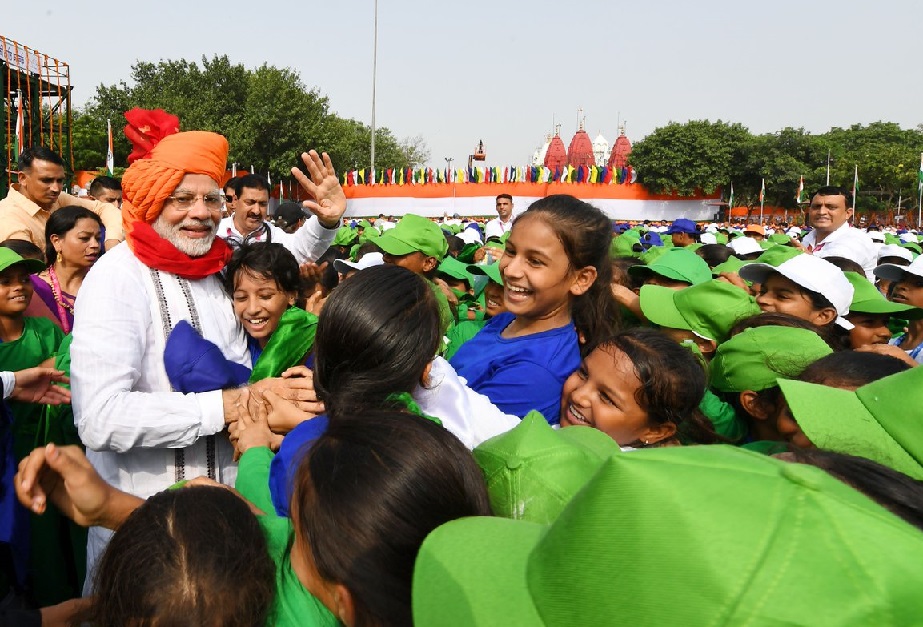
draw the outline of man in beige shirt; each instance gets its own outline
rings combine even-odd
[[[0,242],[10,239],[26,240],[45,250],[45,226],[51,213],[61,207],[74,205],[86,208],[99,215],[106,229],[105,249],[113,247],[123,239],[121,210],[111,204],[72,196],[63,192],[65,174],[64,163],[60,156],[46,147],[32,147],[23,151],[19,159],[18,185],[12,185],[5,199],[0,200]]]

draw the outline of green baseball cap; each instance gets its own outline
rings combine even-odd
[[[805,329],[776,326],[765,326],[746,329],[719,346],[709,368],[709,384],[712,389],[724,392],[759,391],[775,386],[778,378],[794,379],[811,363],[833,352],[830,346],[814,332]]]
[[[448,244],[442,231],[438,225],[426,218],[415,214],[407,214],[399,221],[395,227],[387,231],[375,242],[385,253],[396,256],[401,256],[416,252],[420,252],[429,257],[433,257],[441,261],[446,255],[448,251]]]
[[[712,279],[711,270],[705,261],[694,252],[683,248],[665,249],[661,255],[646,265],[631,266],[628,271],[631,276],[639,280],[644,280],[652,274],[657,274],[673,280],[686,282],[692,285],[706,282]]]
[[[778,381],[793,416],[804,433],[816,447],[871,459],[920,480],[923,476],[923,428],[920,422],[918,410],[923,402],[923,368],[912,368],[867,384],[853,391],[797,381]]]
[[[638,257],[638,252],[634,250],[634,246],[640,244],[640,233],[635,230],[629,230],[613,238],[610,244],[609,253],[610,257],[629,256]]]
[[[705,339],[712,340],[719,344],[725,341],[730,330],[737,321],[760,313],[760,309],[752,295],[738,287],[721,280],[712,280],[679,290],[655,285],[645,285],[640,290],[640,308],[649,321],[662,327],[688,330]]]
[[[619,445],[606,434],[592,427],[578,426],[554,430],[540,413],[532,411],[512,430],[488,440],[474,449],[473,456],[485,474],[492,510],[496,516],[526,520],[543,524],[554,521],[570,500],[593,476],[608,457],[621,451]]]
[[[766,240],[772,244],[782,245],[785,246],[789,246],[791,242],[791,237],[784,233],[774,233],[768,237]]]
[[[4,271],[12,266],[19,264],[23,265],[27,270],[31,274],[42,272],[46,267],[43,262],[35,259],[25,259],[9,248],[0,245],[0,272]]]
[[[713,276],[717,276],[722,273],[739,273],[739,269],[748,262],[742,260],[735,256],[731,255],[726,261],[715,266],[712,270]]]
[[[923,533],[856,490],[816,467],[791,463],[725,445],[656,448],[611,456],[550,526],[496,517],[469,517],[448,522],[430,533],[418,552],[413,578],[413,623],[419,627],[451,624],[476,626],[669,625],[914,625],[923,613],[921,557],[923,553]]]
[[[498,263],[496,263],[481,265],[473,264],[467,265],[467,270],[473,275],[485,275],[493,282],[502,286],[503,282]]]
[[[331,246],[349,246],[357,236],[356,232],[348,226],[342,226],[337,231],[332,242]]]
[[[440,263],[436,272],[445,274],[455,279],[467,281],[469,286],[472,286],[474,282],[466,264],[463,263],[451,256],[446,256]]]
[[[753,263],[759,263],[766,264],[777,267],[788,260],[803,253],[800,249],[790,246],[774,245],[765,250]]]
[[[890,301],[885,298],[881,293],[865,276],[849,271],[843,271],[847,279],[853,285],[854,291],[853,299],[849,308],[850,313],[883,314],[899,314],[902,319],[918,319],[923,317],[923,309]]]
[[[923,249],[918,243],[912,242],[903,242],[899,245],[913,252],[917,256],[923,254]]]

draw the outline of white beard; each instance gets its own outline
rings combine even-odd
[[[169,242],[181,252],[192,257],[199,257],[208,253],[211,248],[216,235],[217,223],[211,219],[202,220],[190,218],[186,218],[179,224],[170,224],[166,222],[162,213],[152,225],[155,232],[161,237]],[[189,238],[182,234],[181,229],[185,226],[208,226],[211,231],[208,237],[197,239]]]

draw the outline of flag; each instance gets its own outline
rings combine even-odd
[[[855,208],[857,199],[858,189],[858,167],[856,163],[854,173],[853,195],[853,208]]]
[[[268,171],[267,174],[267,182],[271,190],[272,186],[271,179],[271,175]]]
[[[918,176],[919,182],[918,193],[923,195],[923,153],[921,153],[921,161],[920,168]]]
[[[109,175],[113,176],[114,166],[113,141],[111,123],[109,119],[107,119],[108,150],[107,151],[106,164]]]
[[[733,183],[731,183],[730,186],[730,191],[729,195],[728,202],[729,209],[733,208],[734,204],[734,196]]]
[[[251,174],[255,174],[255,170],[253,165],[251,165]]]
[[[759,195],[759,200],[761,207],[764,203],[765,199],[765,180],[763,177],[761,184],[761,189]]]
[[[24,121],[22,107],[22,99],[21,92],[17,90],[17,115],[15,132],[14,159],[18,164],[19,157],[24,147]],[[923,164],[923,159],[921,159],[921,164]]]
[[[237,176],[236,162],[232,163],[232,178],[236,178]]]
[[[797,190],[796,199],[796,203],[800,205],[803,201],[802,197],[803,195],[804,185],[803,176],[800,177],[799,185]]]

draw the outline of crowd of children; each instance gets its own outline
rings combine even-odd
[[[267,387],[241,394],[227,434],[239,464],[234,492],[207,478],[184,481],[145,500],[107,484],[86,459],[69,412],[23,401],[5,401],[3,569],[6,599],[0,618],[10,624],[429,625],[740,624],[915,624],[923,614],[923,424],[916,400],[923,391],[923,257],[909,233],[856,231],[879,251],[872,273],[843,246],[823,257],[816,237],[795,226],[781,233],[760,225],[616,223],[591,204],[566,195],[543,197],[513,218],[511,197],[500,195],[497,222],[484,233],[477,222],[435,221],[415,215],[342,224],[328,253],[307,269],[279,242],[243,242],[226,265],[223,282],[248,343],[252,369],[229,360],[188,321],[177,321],[167,337],[163,364],[173,390],[184,393],[233,388],[278,377],[310,380],[313,405],[288,403]],[[13,372],[52,362],[66,370],[77,290],[101,251],[97,215],[76,208],[58,210],[48,224],[46,259],[31,258],[15,244],[0,247],[0,369]],[[94,571],[86,574],[79,530],[92,525],[116,532]],[[300,229],[298,208],[286,207],[280,220],[293,231]],[[823,188],[817,196],[844,195],[843,189]],[[80,599],[85,576],[92,594]]]

